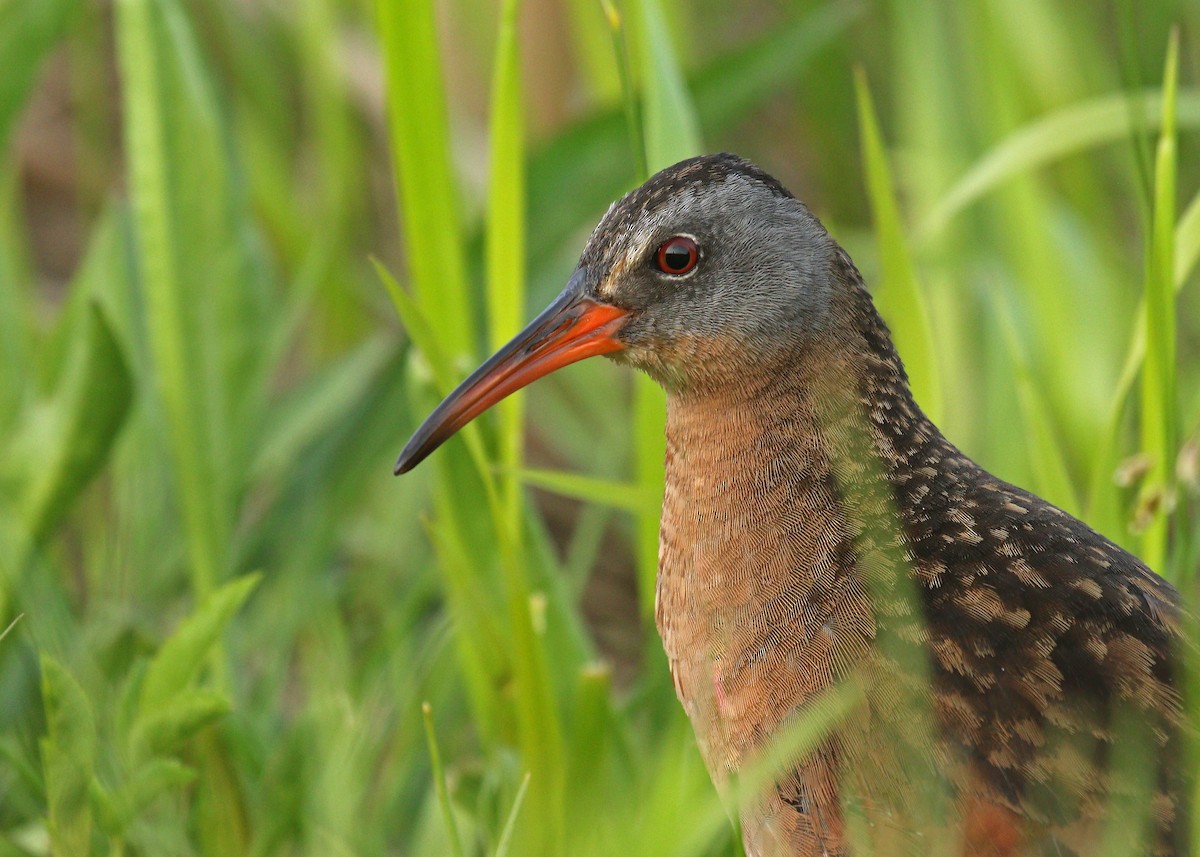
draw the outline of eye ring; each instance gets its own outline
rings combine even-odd
[[[684,235],[677,235],[670,238],[659,247],[656,253],[656,263],[658,268],[662,273],[672,276],[682,276],[693,270],[699,262],[700,253],[699,248],[694,239]]]

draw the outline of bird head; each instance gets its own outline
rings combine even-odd
[[[473,418],[514,391],[555,370],[587,357],[604,354],[644,370],[671,392],[731,382],[770,355],[792,347],[828,327],[832,304],[830,267],[837,247],[817,219],[776,180],[740,157],[722,154],[689,159],[662,171],[612,205],[594,230],[564,290],[542,313],[455,389],[416,431],[396,463],[396,473],[405,473]]]

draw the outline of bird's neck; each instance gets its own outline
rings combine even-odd
[[[680,696],[696,728],[706,760],[715,776],[738,767],[757,739],[801,703],[836,680],[835,672],[858,660],[878,631],[865,594],[870,586],[858,569],[899,568],[896,535],[906,527],[897,489],[914,456],[946,443],[913,401],[886,330],[864,293],[850,295],[853,333],[780,352],[736,383],[668,395],[666,478],[660,548],[657,620]],[[786,694],[778,691],[783,673],[794,675]],[[799,653],[777,663],[778,652]]]
[[[733,383],[676,391],[668,395],[667,436],[684,465],[722,474],[728,468],[730,478],[753,479],[762,484],[764,474],[752,471],[791,467],[797,479],[827,471],[848,481],[869,476],[861,471],[869,463],[876,477],[888,477],[898,465],[906,464],[931,443],[948,445],[913,399],[904,368],[892,344],[890,334],[858,279],[841,291],[836,310],[845,320],[836,327],[842,333],[779,346],[777,352],[761,355],[753,369],[738,376]]]

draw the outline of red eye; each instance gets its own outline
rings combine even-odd
[[[657,267],[664,273],[671,275],[682,275],[687,273],[695,267],[699,260],[699,248],[694,240],[685,236],[675,236],[663,243],[659,248],[656,255]]]

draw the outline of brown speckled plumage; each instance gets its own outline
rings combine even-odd
[[[1183,762],[1178,595],[1140,561],[1060,509],[987,473],[942,436],[912,399],[902,364],[852,262],[805,207],[768,175],[732,155],[689,160],[662,172],[612,206],[590,239],[571,282],[554,305],[443,403],[402,454],[398,470],[410,468],[477,409],[567,361],[602,352],[651,373],[668,391],[666,472],[656,616],[677,691],[718,789],[770,749],[807,703],[848,682],[861,693],[853,712],[809,753],[789,761],[767,789],[741,811],[743,835],[749,857],[849,855],[852,842],[867,842],[878,855],[1088,855],[1116,833],[1158,855],[1189,854],[1191,777]],[[680,274],[664,269],[654,253],[674,236],[694,242],[699,261]]]
[[[948,442],[912,401],[900,362],[849,258],[838,252],[843,332],[818,346],[779,355],[779,364],[740,385],[671,397],[668,407],[667,486],[663,512],[657,618],[679,693],[715,780],[721,782],[759,751],[789,716],[815,694],[880,657],[872,598],[883,599],[888,574],[911,576],[918,609],[896,592],[890,620],[897,637],[927,646],[938,745],[919,749],[954,787],[960,836],[984,820],[988,842],[957,853],[1092,853],[1106,804],[1104,771],[1114,707],[1123,707],[1149,724],[1159,790],[1153,805],[1158,853],[1175,853],[1181,799],[1170,763],[1178,754],[1179,696],[1174,675],[1176,594],[1135,558],[1061,510],[988,474]],[[838,785],[843,763],[867,796],[881,780],[904,781],[906,773],[878,768],[897,756],[875,746],[869,732],[895,737],[893,718],[912,717],[900,695],[871,697],[878,723],[854,722],[852,762],[842,733],[829,741],[743,822],[750,854],[841,854],[844,847]],[[858,561],[866,553],[882,583],[868,581]],[[905,666],[884,661],[883,674]]]

